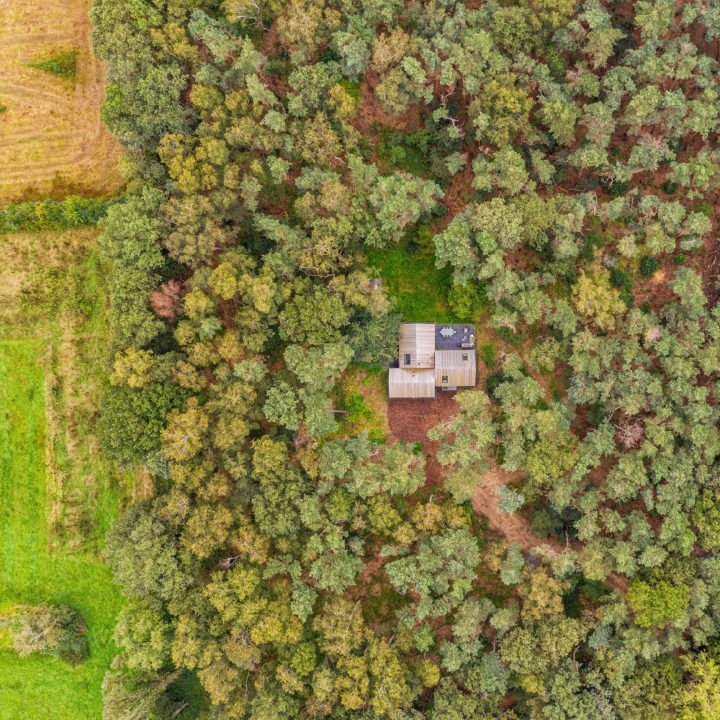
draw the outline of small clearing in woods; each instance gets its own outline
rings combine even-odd
[[[90,37],[89,0],[0,0],[0,11],[3,21],[0,30],[0,106],[6,107],[0,114],[0,204],[39,196],[77,194],[103,194],[115,191],[123,184],[118,167],[121,152],[119,144],[100,121],[100,108],[104,95],[104,71],[102,63],[92,55]],[[41,63],[74,50],[76,54],[75,81],[29,65]]]

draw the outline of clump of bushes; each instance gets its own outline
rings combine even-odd
[[[88,648],[87,635],[87,627],[79,613],[69,606],[63,605],[42,604],[35,606],[18,606],[12,620],[12,646],[21,658],[36,653],[52,656],[72,664],[79,663],[86,657]]]
[[[704,214],[708,217],[711,217],[713,213],[713,207],[710,203],[704,200],[698,202],[695,208],[695,211]]]
[[[652,256],[646,255],[640,261],[639,269],[641,276],[648,277],[652,275],[658,270],[659,266],[659,262],[656,258]]]
[[[448,304],[455,315],[459,318],[474,322],[480,315],[484,307],[488,305],[486,294],[483,286],[476,284],[468,284],[466,285],[453,284],[448,294]]]
[[[624,181],[609,181],[601,180],[601,184],[605,186],[608,194],[611,198],[615,198],[623,196],[628,192],[630,185]]]
[[[36,63],[31,63],[30,66],[59,76],[69,80],[74,81],[75,79],[77,59],[77,52],[74,48],[62,52],[55,56],[44,61]]]
[[[113,202],[97,198],[87,198],[76,196],[69,196],[61,200],[48,199],[41,201],[31,201],[7,205],[0,209],[0,233],[57,229],[66,229],[91,224],[96,224],[106,214],[108,206]]]
[[[491,369],[496,367],[497,363],[497,356],[498,350],[497,346],[489,342],[481,345],[479,349],[479,353],[480,357],[486,366]]]

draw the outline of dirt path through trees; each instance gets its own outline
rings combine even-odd
[[[521,473],[507,473],[494,465],[484,474],[482,482],[476,489],[471,499],[472,509],[486,517],[491,528],[502,535],[509,541],[520,545],[524,550],[529,551],[541,545],[548,546],[559,552],[565,549],[561,545],[538,537],[532,534],[526,520],[517,513],[502,513],[498,507],[498,497],[496,493],[497,488],[521,477]]]
[[[394,437],[411,442],[422,441],[427,463],[426,470],[428,485],[439,486],[444,482],[446,473],[435,457],[439,445],[427,438],[427,431],[456,412],[457,406],[452,399],[455,393],[440,392],[436,400],[391,400],[388,404],[388,423]],[[566,552],[566,544],[541,538],[533,534],[526,518],[517,513],[503,513],[499,510],[496,488],[520,478],[522,473],[509,473],[501,469],[493,462],[491,469],[486,472],[471,499],[473,509],[487,518],[490,528],[509,541],[518,545],[526,552],[531,552],[536,548],[544,546],[557,553]],[[628,590],[628,582],[623,576],[613,573],[604,582],[623,593]]]
[[[493,464],[492,468],[483,475],[483,479],[476,489],[471,499],[472,509],[486,517],[491,528],[502,535],[510,542],[515,543],[527,552],[531,552],[536,548],[543,546],[557,553],[565,552],[567,547],[560,543],[541,538],[533,534],[526,519],[518,513],[504,513],[499,510],[496,488],[521,477],[521,473],[508,473]],[[604,582],[623,593],[627,592],[629,586],[625,577],[613,572]]]

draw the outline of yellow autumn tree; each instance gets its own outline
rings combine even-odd
[[[623,312],[626,307],[620,296],[619,290],[611,286],[609,280],[609,271],[603,270],[588,276],[582,269],[577,281],[573,287],[572,295],[575,309],[599,329],[603,331],[610,331],[615,328],[616,316]]]

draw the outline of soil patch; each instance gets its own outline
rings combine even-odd
[[[438,391],[436,399],[393,399],[388,401],[388,420],[391,431],[396,438],[409,442],[423,441],[423,447],[427,450],[426,444],[432,444],[426,437],[427,431],[436,425],[452,416],[458,410],[453,398],[457,393],[452,391]]]
[[[426,462],[425,472],[426,476],[426,487],[441,487],[445,478],[445,471],[436,459],[439,443],[427,439],[427,431],[451,417],[458,410],[453,398],[457,393],[450,391],[438,391],[436,399],[396,399],[388,401],[388,421],[391,432],[396,438],[409,442],[421,442]]]

